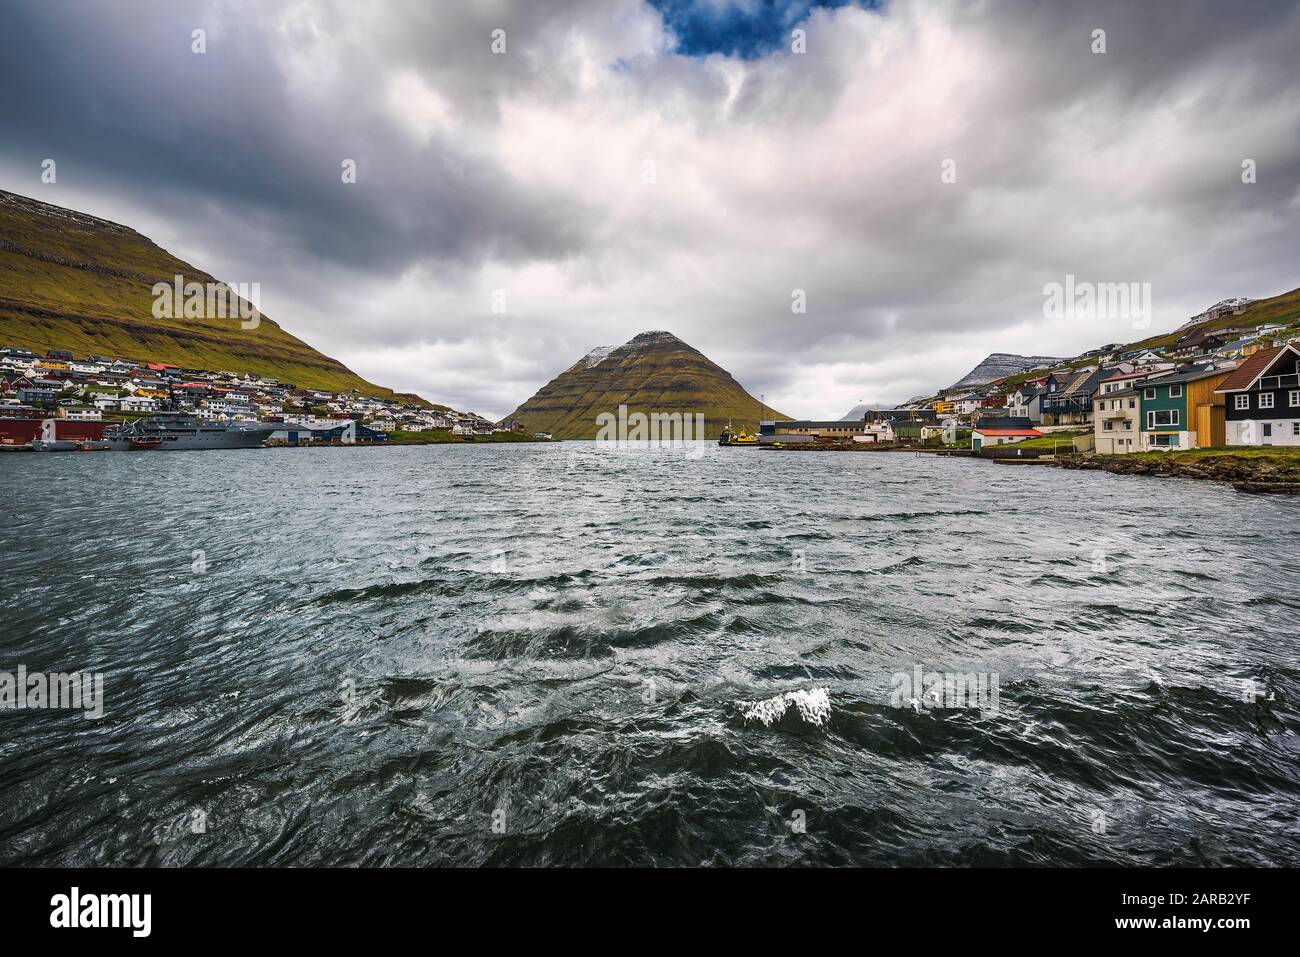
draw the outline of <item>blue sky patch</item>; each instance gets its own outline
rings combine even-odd
[[[874,0],[649,0],[678,39],[676,52],[693,57],[717,53],[749,59],[764,55],[788,44],[790,31],[816,7],[836,8],[852,4],[870,7],[879,6]]]

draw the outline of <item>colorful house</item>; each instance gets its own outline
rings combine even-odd
[[[1143,450],[1217,447],[1225,444],[1225,411],[1222,397],[1215,392],[1234,370],[1211,369],[1162,377],[1142,383],[1137,389],[1141,394],[1139,423]]]
[[[1300,350],[1294,342],[1255,353],[1249,357],[1219,385],[1217,391],[1226,403],[1226,444],[1235,446],[1252,445],[1300,445]]]

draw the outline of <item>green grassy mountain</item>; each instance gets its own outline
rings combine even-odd
[[[621,346],[597,348],[552,380],[507,417],[523,422],[531,431],[546,431],[558,438],[593,439],[599,430],[598,417],[602,412],[617,415],[620,404],[628,406],[628,413],[705,414],[706,437],[716,437],[728,423],[754,431],[760,415],[760,402],[744,390],[729,373],[695,349],[666,331],[643,332]],[[768,408],[761,414],[768,419],[790,418]]]
[[[0,345],[24,347],[34,350],[65,349],[80,357],[89,354],[172,363],[182,367],[263,375],[302,387],[334,391],[354,389],[385,399],[396,394],[362,378],[337,361],[318,352],[263,315],[257,328],[243,330],[239,318],[154,318],[152,286],[182,274],[186,282],[215,283],[214,277],[180,260],[128,227],[0,190]],[[405,399],[427,405],[420,397],[401,395]]]

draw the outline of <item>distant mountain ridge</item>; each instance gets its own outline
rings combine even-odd
[[[217,283],[212,276],[174,257],[132,228],[0,189],[0,344],[37,350],[65,349],[79,356],[102,354],[110,357],[165,362],[188,368],[269,376],[299,387],[337,392],[355,390],[380,398],[395,397],[426,404],[419,396],[398,395],[359,376],[337,360],[324,355],[262,315],[256,329],[243,329],[238,318],[154,317],[152,286],[159,281],[171,285],[176,275],[200,284]]]
[[[857,405],[842,417],[840,421],[856,421],[862,419],[865,414],[872,412],[878,412],[889,411],[900,407],[885,403],[867,403]]]
[[[597,418],[603,413],[617,414],[620,405],[627,405],[628,412],[704,414],[706,437],[715,438],[729,422],[737,428],[756,429],[760,414],[760,401],[747,393],[727,371],[669,332],[658,330],[639,334],[620,346],[603,346],[592,350],[548,383],[505,418],[521,421],[528,430],[548,432],[557,438],[594,439],[599,429]],[[763,414],[770,419],[789,418],[769,408]]]
[[[1020,373],[1041,365],[1051,367],[1071,360],[1065,358],[1041,356],[1025,356],[995,352],[987,357],[961,379],[949,387],[946,391],[980,385],[985,385],[1002,378]]]

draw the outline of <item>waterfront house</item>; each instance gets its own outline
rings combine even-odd
[[[1099,368],[1085,368],[1068,377],[1053,376],[1049,383],[1049,390],[1042,400],[1042,425],[1090,425],[1092,421],[1092,399],[1103,376]]]
[[[881,420],[869,422],[865,425],[863,435],[854,437],[855,441],[878,443],[891,443],[897,440],[892,420]]]
[[[1226,444],[1235,446],[1282,445],[1293,446],[1300,445],[1300,349],[1294,342],[1257,352],[1250,356],[1219,385],[1217,391],[1225,401]]]
[[[1142,450],[1141,431],[1140,393],[1136,387],[1111,391],[1094,399],[1094,449],[1103,454],[1126,454]]]
[[[847,441],[865,434],[865,419],[824,421],[798,420],[764,421],[760,423],[759,438],[768,442],[787,442],[790,436],[810,436],[814,440],[832,441],[837,440]]]
[[[286,428],[272,431],[268,436],[268,444],[282,444],[299,445],[315,443],[348,445],[357,444],[369,444],[387,441],[388,437],[384,432],[366,426],[353,420],[348,420],[316,425],[286,424]]]
[[[1234,370],[1209,369],[1164,376],[1143,383],[1137,387],[1141,395],[1139,409],[1141,414],[1139,422],[1143,450],[1201,448],[1225,445],[1225,415],[1223,399],[1216,391]]]
[[[972,429],[972,439],[971,450],[978,452],[983,448],[1003,445],[1018,442],[1043,435],[1040,431],[1031,427],[1018,427],[1002,428],[980,425]]]

